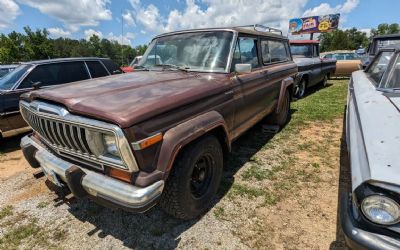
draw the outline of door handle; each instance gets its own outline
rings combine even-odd
[[[230,95],[234,93],[234,91],[232,90],[228,91],[227,92],[226,90],[225,95]]]

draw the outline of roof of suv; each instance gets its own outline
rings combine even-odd
[[[374,36],[373,39],[385,39],[394,38],[398,38],[396,37],[400,38],[400,33],[396,33],[398,34],[392,34],[382,35]]]
[[[77,57],[73,58],[60,58],[43,60],[39,60],[27,62],[23,62],[22,64],[33,64],[37,65],[40,64],[44,64],[58,62],[69,62],[74,61],[91,60],[109,60],[109,58],[88,57],[87,57]]]
[[[184,30],[165,33],[156,36],[155,38],[156,38],[173,35],[177,34],[188,33],[197,32],[218,31],[230,31],[247,34],[261,36],[265,36],[274,37],[276,38],[288,40],[288,38],[279,34],[278,34],[271,32],[266,32],[253,29],[250,29],[250,25],[247,29],[247,27],[229,27],[213,28],[193,29]]]

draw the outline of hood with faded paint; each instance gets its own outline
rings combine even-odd
[[[351,147],[350,151],[352,166],[352,181],[358,185],[366,181],[372,180],[400,185],[400,128],[400,96],[381,92],[376,90],[374,86],[363,71],[356,71],[353,75],[354,97],[355,103],[349,111],[350,115],[358,118],[348,120],[352,123],[358,122],[359,127],[358,131],[349,130]],[[360,132],[363,138],[362,140],[356,140],[356,132]],[[356,153],[360,151],[360,147],[364,147],[366,153]],[[367,161],[361,164],[360,163],[365,155]],[[356,124],[349,124],[350,127]]]
[[[67,107],[70,112],[73,113],[107,121],[118,124],[120,127],[125,128],[169,110],[221,92],[231,87],[230,74],[216,74],[174,71],[143,71],[124,74],[73,83],[49,89],[44,89],[32,92],[28,98],[32,100],[37,99],[47,100],[61,104]]]

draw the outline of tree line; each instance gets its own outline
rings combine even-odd
[[[371,30],[369,38],[367,33],[354,28],[343,30],[336,30],[332,32],[328,33],[324,33],[320,35],[320,48],[321,52],[331,51],[338,50],[355,50],[361,48],[365,48],[369,45],[370,40],[373,36],[380,35],[393,34],[400,33],[400,27],[398,23],[388,24],[385,23],[378,25],[378,27]]]
[[[116,41],[105,39],[100,39],[98,36],[94,35],[87,40],[83,39],[78,40],[67,38],[61,38],[53,39],[49,37],[49,32],[45,29],[38,29],[34,31],[29,27],[24,27],[24,33],[14,32],[7,34],[0,34],[0,64],[6,64],[15,63],[36,60],[56,58],[79,57],[106,57],[110,58],[119,65],[127,65],[138,55],[142,55],[147,48],[147,45],[140,45],[134,48],[128,45],[121,45]]]
[[[90,56],[99,57],[106,57],[110,58],[119,65],[126,65],[138,55],[143,55],[148,45],[140,45],[134,48],[128,45],[121,45],[116,41],[110,40],[93,35],[89,40],[81,39],[80,40],[67,38],[61,38],[53,39],[49,37],[49,32],[45,29],[38,29],[34,31],[28,26],[24,28],[24,33],[14,32],[7,34],[0,34],[0,64],[6,64],[45,59],[73,57],[86,57]],[[321,42],[321,52],[337,50],[355,50],[361,47],[366,48],[370,40],[366,32],[361,31],[355,28],[343,30],[336,30],[332,32],[321,34],[319,38]],[[400,28],[398,23],[388,24],[379,24],[377,28],[371,30],[371,36],[389,34],[400,33]]]

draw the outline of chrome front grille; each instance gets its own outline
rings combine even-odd
[[[87,141],[88,135],[88,130],[80,126],[75,125],[62,122],[47,118],[42,117],[28,110],[24,107],[21,107],[21,112],[23,116],[30,126],[38,133],[49,143],[54,147],[73,152],[71,153],[83,154],[91,157],[95,157],[89,146]]]
[[[25,120],[49,147],[55,150],[59,154],[72,159],[81,158],[85,163],[90,162],[92,167],[104,169],[104,165],[123,169],[128,171],[135,172],[139,170],[135,157],[133,155],[132,150],[121,128],[116,125],[72,114],[66,109],[60,106],[40,101],[33,101],[29,103],[25,101],[20,101],[20,110],[22,115]],[[102,141],[102,135],[115,135],[116,144],[121,156],[116,158],[109,155],[104,150],[104,145]]]

